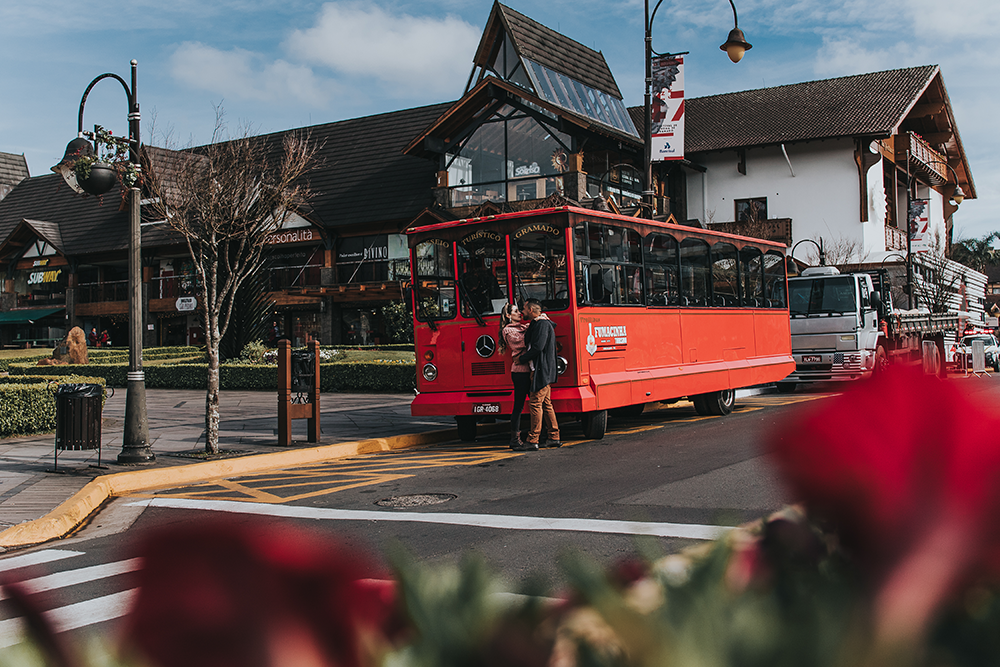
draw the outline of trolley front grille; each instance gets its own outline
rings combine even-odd
[[[479,362],[471,364],[472,376],[495,375],[503,375],[505,370],[505,366],[503,361],[497,361],[493,362]]]

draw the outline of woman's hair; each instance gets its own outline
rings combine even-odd
[[[506,349],[506,342],[503,333],[503,329],[512,321],[510,316],[513,304],[507,303],[501,308],[498,335],[498,348],[500,353],[503,354]]]

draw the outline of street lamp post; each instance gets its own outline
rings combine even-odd
[[[128,273],[129,277],[129,358],[123,447],[117,458],[119,463],[131,464],[151,462],[156,459],[150,448],[144,377],[142,366],[142,300],[141,231],[140,220],[141,192],[138,178],[129,187],[128,205],[129,215]],[[98,82],[110,77],[121,83],[128,98],[129,156],[132,167],[137,174],[141,168],[139,154],[141,143],[139,105],[137,99],[137,60],[131,60],[131,86],[118,75],[111,73],[101,74],[87,86],[80,103],[78,118],[78,135],[67,147],[63,160],[51,169],[60,174],[75,191],[82,192],[72,166],[81,155],[93,155],[93,149],[83,129],[84,108],[89,93]],[[101,194],[90,189],[90,194]]]
[[[649,9],[649,0],[644,0],[645,20],[645,84],[644,107],[644,160],[646,181],[643,193],[644,207],[648,216],[652,218],[654,210],[654,192],[652,186],[652,124],[651,115],[652,59],[654,55],[664,56],[669,54],[657,54],[652,47],[652,35],[651,28],[656,12],[663,0],[657,0],[651,15]],[[729,0],[734,16],[734,28],[730,31],[726,42],[721,45],[720,49],[726,51],[732,62],[736,63],[741,60],[746,50],[752,49],[752,45],[746,42],[743,31],[738,27],[737,11],[733,0]]]
[[[818,243],[815,240],[807,238],[799,241],[793,245],[788,257],[794,258],[794,251],[801,243],[808,242],[813,244],[818,248],[820,266],[826,266],[826,256],[822,238],[821,237]]]

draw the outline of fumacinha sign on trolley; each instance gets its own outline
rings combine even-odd
[[[628,343],[627,329],[626,325],[602,325],[589,322],[588,327],[589,332],[586,341],[585,348],[589,355],[593,356],[598,350],[616,350],[626,347]]]

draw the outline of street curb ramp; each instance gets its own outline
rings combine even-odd
[[[44,517],[18,524],[0,532],[0,551],[40,544],[63,537],[79,526],[110,498],[124,496],[129,494],[179,486],[322,462],[352,456],[405,449],[455,440],[459,437],[456,428],[357,441],[162,468],[130,471],[99,476],[87,484],[75,494]],[[480,433],[486,433],[509,429],[509,424],[496,425],[480,425]]]

